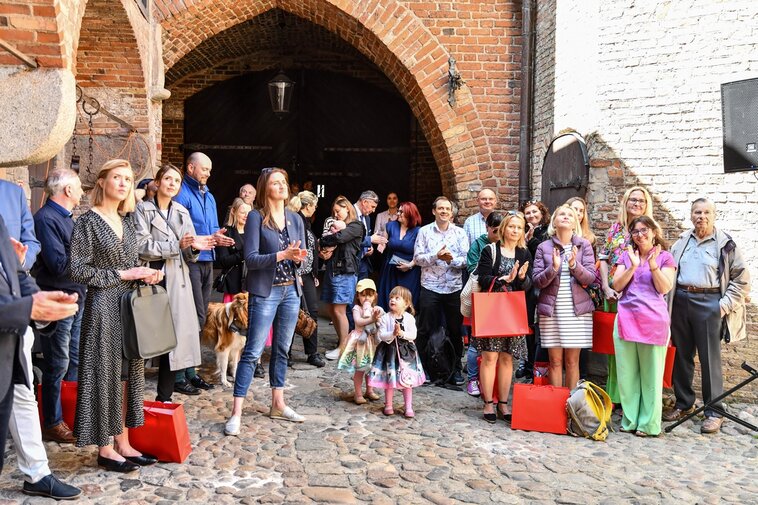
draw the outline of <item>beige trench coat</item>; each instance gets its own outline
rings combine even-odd
[[[187,233],[194,235],[195,231],[188,211],[180,204],[172,201],[167,223],[153,202],[139,202],[133,216],[139,247],[139,257],[143,262],[164,260],[165,285],[169,298],[174,326],[177,338],[177,347],[169,355],[171,370],[176,371],[201,364],[201,355],[198,324],[187,262],[197,260],[198,255],[193,255],[190,248],[179,250],[179,239]]]

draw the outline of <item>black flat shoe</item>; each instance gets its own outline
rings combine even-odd
[[[127,473],[135,471],[141,469],[140,465],[139,465],[127,460],[122,462],[114,460],[98,455],[97,462],[98,466],[103,468],[107,470],[122,473]]]
[[[131,462],[140,466],[147,466],[152,465],[158,462],[157,458],[151,455],[143,453],[141,456],[123,456],[126,460]]]
[[[191,385],[198,389],[206,390],[210,390],[214,388],[214,386],[205,381],[201,376],[197,375],[190,379]]]
[[[174,392],[192,396],[200,395],[200,391],[194,386],[185,380],[180,382],[176,382],[174,385]]]

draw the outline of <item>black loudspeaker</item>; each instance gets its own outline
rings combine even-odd
[[[754,170],[758,169],[758,78],[721,84],[723,128],[723,149],[724,169],[725,173]]]

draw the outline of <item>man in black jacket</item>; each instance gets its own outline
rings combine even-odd
[[[10,236],[4,221],[0,215],[0,451],[0,470],[2,469],[5,446],[13,404],[15,387],[31,389],[30,369],[31,365],[30,358],[24,351],[24,336],[30,334],[28,328],[31,320],[44,322],[57,321],[74,315],[78,309],[76,294],[67,294],[60,291],[41,292],[31,277],[22,269],[20,261],[26,254],[28,247]],[[48,469],[45,476],[34,482],[25,481],[22,491],[27,494],[62,499],[71,499],[81,495],[81,490],[61,482]],[[31,442],[42,447],[41,437],[37,436]],[[21,444],[22,440],[16,440],[16,444]]]

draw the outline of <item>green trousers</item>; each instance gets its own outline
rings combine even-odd
[[[617,372],[616,359],[615,355],[607,355],[607,372],[606,391],[614,404],[618,404],[621,403],[617,378]],[[604,300],[604,311],[615,313],[617,312],[617,303]]]
[[[621,428],[626,431],[641,431],[649,435],[658,435],[661,431],[662,397],[662,385],[667,347],[626,341],[619,338],[617,322],[614,326],[614,337],[616,372],[618,387],[623,413]]]

